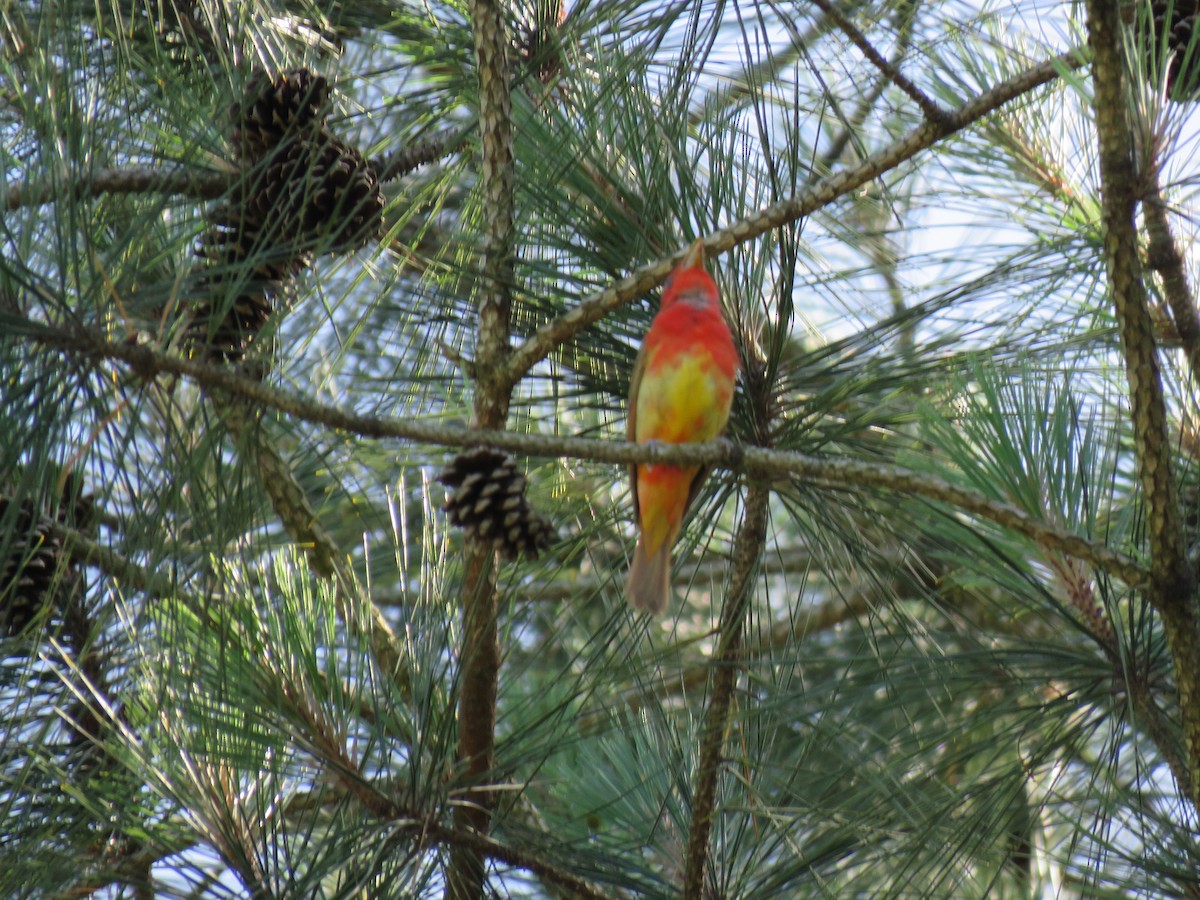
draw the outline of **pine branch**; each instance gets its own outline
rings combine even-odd
[[[1030,68],[965,103],[939,121],[927,121],[853,167],[828,175],[801,193],[717,231],[705,238],[705,256],[714,257],[782,225],[800,220],[898,166],[952,134],[967,127],[1024,94],[1056,78],[1062,69],[1074,69],[1083,64],[1079,53],[1072,50]],[[625,303],[642,296],[661,283],[687,251],[683,247],[671,256],[648,264],[593,295],[559,317],[543,325],[510,354],[506,375],[513,383],[566,342]]]
[[[533,854],[504,844],[494,839],[476,832],[435,827],[430,832],[431,837],[441,843],[464,849],[481,858],[491,858],[512,866],[529,871],[546,883],[569,891],[571,896],[596,900],[603,900],[612,896],[593,887],[585,881]]]
[[[1090,573],[1081,570],[1079,561],[1061,554],[1043,553],[1045,563],[1058,580],[1068,601],[1079,613],[1086,629],[1101,647],[1111,667],[1114,689],[1123,688],[1127,693],[1134,720],[1150,738],[1166,762],[1182,793],[1188,797],[1191,793],[1191,775],[1177,745],[1177,729],[1159,705],[1149,678],[1150,673],[1146,666],[1131,665],[1131,661],[1123,658],[1119,642],[1101,606],[1097,603]]]
[[[1197,604],[1196,577],[1186,557],[1177,495],[1173,477],[1164,398],[1150,314],[1141,272],[1135,216],[1139,182],[1126,103],[1121,15],[1118,0],[1087,0],[1089,42],[1093,53],[1094,106],[1099,147],[1104,244],[1110,294],[1116,311],[1129,390],[1132,426],[1150,546],[1151,570],[1148,598],[1160,615],[1175,668],[1194,806],[1200,808],[1200,675],[1200,609]]]
[[[479,110],[485,226],[481,291],[478,307],[473,428],[504,429],[515,380],[506,379],[514,266],[514,158],[507,39],[499,5],[495,0],[472,0],[470,18],[479,79]],[[465,577],[462,589],[463,620],[460,679],[458,756],[472,782],[482,782],[494,767],[496,710],[500,666],[496,552],[491,544],[475,538],[466,541]],[[458,844],[452,848],[447,875],[448,896],[460,900],[482,896],[486,880],[485,856],[473,848]],[[455,812],[456,827],[486,836],[490,827],[496,792],[474,783]]]
[[[488,858],[494,858],[513,866],[531,871],[549,883],[570,889],[578,896],[601,897],[590,885],[533,854],[502,844],[475,830],[457,825],[452,828],[443,826],[428,815],[405,807],[390,797],[362,772],[356,759],[345,750],[343,734],[324,720],[323,712],[290,686],[282,685],[290,703],[302,714],[319,761],[323,764],[332,780],[374,817],[390,821],[408,820],[414,823],[408,829],[417,838],[450,845],[452,861],[461,853],[480,862]],[[460,803],[456,808],[456,820],[461,807]],[[463,803],[478,802],[464,799]]]
[[[149,846],[143,846],[103,868],[80,876],[69,888],[50,896],[57,900],[77,900],[91,896],[115,884],[139,886],[150,883],[148,876],[154,864],[165,859],[193,848],[197,842],[190,829],[190,823],[181,820],[173,823],[178,828],[168,837],[156,837]]]
[[[603,896],[587,883],[534,854],[489,839],[475,831],[443,826],[426,813],[400,805],[386,786],[368,777],[346,748],[344,733],[326,717],[321,705],[313,702],[313,693],[280,672],[275,674],[275,690],[288,706],[291,724],[301,723],[301,729],[292,736],[299,746],[308,747],[314,763],[322,767],[331,782],[374,818],[397,823],[417,841],[431,841],[494,858],[518,868],[524,868],[548,882],[572,891],[576,896],[595,897]],[[154,832],[133,854],[113,862],[107,870],[88,874],[63,896],[82,896],[113,883],[128,882],[147,865],[215,836],[211,828],[203,833],[181,838],[173,831],[165,844]],[[93,566],[104,559],[103,549],[88,545],[85,538],[73,531],[65,531],[72,553]],[[117,718],[111,703],[104,699],[94,681],[88,681],[90,691],[102,704],[126,741],[138,741],[126,722]],[[289,813],[306,813],[313,808],[300,794],[287,803]],[[302,829],[312,827],[305,818],[288,817]],[[151,584],[156,576],[142,572],[144,580]],[[182,828],[190,835],[195,833],[190,824]],[[253,855],[228,853],[230,857]]]
[[[1195,298],[1189,286],[1185,269],[1184,257],[1171,231],[1165,201],[1162,196],[1155,172],[1151,171],[1145,177],[1149,182],[1143,204],[1147,236],[1147,266],[1159,274],[1172,316],[1176,332],[1183,346],[1193,380],[1200,385],[1200,317],[1197,313]]]
[[[773,626],[767,639],[755,647],[743,650],[741,660],[770,659],[780,650],[805,637],[827,631],[869,613],[884,601],[873,592],[858,591],[850,595],[798,610],[789,620],[780,622]],[[671,697],[685,696],[706,684],[712,672],[712,661],[689,663],[675,674],[665,677],[649,692],[643,689],[629,692],[621,698],[620,706],[635,713],[652,702],[660,702]]]
[[[691,799],[692,817],[686,852],[682,897],[704,897],[705,877],[709,861],[709,844],[716,803],[716,792],[723,759],[724,744],[732,709],[733,688],[742,660],[742,636],[746,615],[754,589],[755,576],[766,540],[769,489],[763,483],[752,484],[747,493],[744,519],[735,543],[729,591],[722,609],[719,645],[711,664],[712,680],[711,698],[703,721],[697,776]]]
[[[1167,764],[1182,794],[1190,798],[1194,795],[1193,774],[1188,761],[1181,757],[1177,748],[1178,730],[1169,716],[1162,710],[1154,693],[1140,672],[1137,677],[1128,680],[1127,686],[1134,719],[1150,738]],[[1119,668],[1115,674],[1121,674]]]
[[[572,896],[602,900],[608,896],[585,881],[536,854],[469,831],[443,826],[409,810],[395,809],[396,817],[393,821],[399,832],[410,835],[414,841],[425,841],[444,846],[460,846],[513,867],[531,872],[547,883],[571,892]],[[188,819],[181,818],[163,823],[146,846],[100,871],[84,875],[68,889],[54,896],[61,900],[90,896],[116,883],[136,883],[150,867],[187,850],[197,847],[200,841]],[[318,801],[312,795],[296,794],[285,803],[284,819],[306,829],[313,827],[307,817],[315,809],[335,807],[342,802],[340,792],[323,790]]]
[[[1076,557],[1136,588],[1149,584],[1149,572],[1130,557],[1094,541],[1038,520],[1019,508],[937,478],[890,465],[815,457],[793,452],[737,446],[727,441],[681,445],[645,444],[443,426],[407,419],[391,419],[358,414],[273,388],[224,367],[197,362],[158,352],[145,345],[111,343],[81,330],[70,334],[40,327],[30,335],[40,344],[98,359],[122,360],[138,377],[150,380],[159,372],[187,376],[207,388],[218,388],[299,419],[369,438],[395,438],[457,448],[487,446],[529,456],[564,457],[624,465],[640,463],[717,465],[767,479],[793,475],[824,486],[874,487],[895,490],[954,506],[1018,533],[1049,549]]]
[[[207,604],[199,598],[182,590],[168,578],[154,571],[147,570],[81,532],[55,523],[48,523],[49,532],[62,541],[65,552],[72,558],[83,564],[95,567],[124,586],[154,598],[172,598],[180,600],[187,609],[203,619],[214,628],[217,624],[205,610]]]
[[[362,772],[355,757],[347,753],[342,732],[328,720],[319,704],[313,704],[311,693],[280,674],[275,687],[292,713],[290,722],[302,722],[302,731],[294,735],[299,745],[308,747],[315,762],[325,768],[331,783],[335,784],[373,817],[403,825],[406,820],[412,823],[407,828],[415,840],[430,840],[486,856],[532,872],[549,883],[568,889],[578,896],[593,897],[604,896],[588,884],[532,853],[491,840],[475,831],[443,826],[419,811],[402,806],[382,787]],[[166,845],[153,834],[134,854],[115,862],[104,872],[90,874],[63,896],[81,896],[110,884],[127,881],[149,861],[157,861],[196,844],[200,837],[172,838]],[[133,577],[148,585],[156,583],[157,577],[130,564],[114,564],[105,551],[74,531],[62,530],[70,551],[76,558],[91,565],[104,563],[125,577]],[[301,795],[293,798],[287,804],[288,812],[304,812],[312,808]],[[137,741],[125,722],[113,720],[128,741]],[[108,713],[113,716],[111,704],[105,703]],[[298,820],[300,827],[309,827],[305,821]],[[95,696],[97,688],[93,685],[90,689]]]
[[[73,182],[58,180],[44,180],[12,184],[0,193],[0,208],[9,211],[28,206],[36,206],[52,202],[87,199],[110,194],[149,194],[156,193],[187,196],[202,199],[216,199],[227,193],[241,175],[237,172],[195,172],[182,169],[168,170],[158,167],[138,167],[100,168]]]
[[[161,166],[102,167],[72,182],[44,179],[12,184],[0,191],[0,208],[9,211],[68,199],[77,200],[124,194],[164,194],[211,200],[225,196],[242,175],[234,169],[226,172],[191,171],[182,167],[171,169]],[[369,161],[382,182],[395,180],[422,166],[448,156],[460,148],[470,132],[463,129],[449,129]]]

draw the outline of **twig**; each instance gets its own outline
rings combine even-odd
[[[1178,731],[1171,719],[1160,707],[1157,698],[1141,672],[1138,677],[1125,680],[1135,721],[1150,738],[1167,764],[1184,796],[1191,797],[1194,793],[1191,770],[1186,760],[1181,757],[1178,751]]]
[[[717,99],[721,106],[694,113],[689,117],[689,125],[698,125],[708,116],[721,113],[757,93],[761,85],[780,81],[782,73],[797,62],[807,50],[834,27],[826,15],[810,23],[808,29],[803,33],[789,21],[783,11],[776,10],[789,33],[790,39],[788,46],[772,49],[766,61],[747,66],[727,79],[731,86],[724,90]],[[864,5],[865,0],[856,0],[844,4],[850,12]]]
[[[1061,70],[1082,66],[1081,56],[1072,50],[1030,68],[963,104],[940,121],[927,121],[857,165],[827,176],[793,197],[767,207],[704,238],[707,255],[717,256],[766,232],[811,214],[899,165],[948,136],[963,129],[1025,93],[1056,78]],[[565,342],[622,305],[641,296],[662,282],[687,250],[683,247],[670,257],[652,262],[594,294],[561,316],[540,327],[511,353],[505,374],[513,383]]]
[[[697,773],[691,799],[691,819],[684,861],[682,897],[702,897],[705,893],[705,876],[709,867],[709,844],[717,803],[717,792],[726,736],[731,719],[734,685],[744,659],[742,636],[766,542],[770,489],[768,482],[758,481],[751,484],[746,494],[743,517],[732,551],[730,584],[722,605],[718,641],[712,660],[710,697],[701,728]],[[758,434],[768,434],[771,428],[772,386],[767,378],[765,361],[748,347],[743,374],[743,386]]]
[[[950,117],[950,113],[922,91],[895,66],[880,54],[861,31],[840,10],[827,0],[811,0],[814,4],[824,12],[863,54],[869,62],[919,106],[927,120],[934,123],[945,123]]]
[[[466,849],[480,857],[492,858],[514,867],[527,870],[546,882],[569,891],[571,896],[596,900],[606,900],[612,894],[601,892],[583,880],[531,853],[501,843],[487,836],[459,828],[453,829],[435,826],[428,831],[429,837],[439,843]]]
[[[692,795],[692,817],[686,852],[682,897],[704,897],[704,878],[708,865],[709,840],[715,811],[718,778],[723,759],[725,737],[731,714],[733,690],[742,653],[741,641],[747,609],[753,593],[755,576],[766,538],[769,489],[764,483],[751,485],[747,493],[744,518],[735,543],[729,592],[722,609],[719,646],[712,662],[712,689],[701,732],[700,755],[695,786]]]
[[[546,882],[570,892],[572,896],[600,900],[609,896],[599,891],[587,882],[529,851],[508,845],[479,834],[440,825],[411,810],[397,809],[396,823],[402,831],[443,846],[462,846],[516,868],[531,872]],[[188,820],[181,818],[164,822],[142,849],[105,870],[84,875],[72,887],[54,896],[63,900],[87,897],[115,883],[129,880],[142,873],[147,866],[197,846],[201,842]],[[306,824],[297,816],[316,810],[339,807],[343,802],[341,793],[332,791],[317,800],[312,794],[296,794],[284,804],[288,821]],[[347,783],[338,778],[339,785],[344,788]]]
[[[381,182],[387,182],[401,177],[419,167],[451,154],[463,144],[470,132],[465,129],[450,129],[401,148],[383,156],[373,158],[368,163],[376,171]]]
[[[852,114],[843,121],[843,126],[822,156],[820,165],[814,168],[814,172],[831,170],[840,160],[848,145],[886,90],[888,82],[886,76],[877,79],[868,92],[860,97]],[[889,63],[895,69],[905,60],[911,45],[912,36],[919,0],[905,4],[897,13],[898,23],[896,27],[898,35],[895,49]]]
[[[184,606],[199,612],[204,605],[199,598],[189,597],[167,577],[145,569],[79,531],[48,520],[46,524],[50,533],[63,542],[65,552],[73,559],[85,565],[94,566],[119,581],[125,586],[154,597],[174,597],[184,599]]]
[[[840,596],[815,606],[807,606],[797,611],[787,620],[776,623],[765,640],[755,646],[744,648],[741,660],[772,659],[779,650],[808,636],[824,632],[864,615],[887,601],[872,591],[860,590],[846,596]],[[620,702],[623,707],[636,713],[649,703],[687,694],[705,685],[712,671],[712,662],[686,663],[677,673],[660,681],[651,692],[642,688],[625,694]]]
[[[1151,571],[1148,599],[1160,615],[1175,669],[1194,807],[1200,808],[1200,671],[1200,615],[1196,600],[1196,579],[1187,560],[1172,467],[1164,398],[1153,332],[1139,259],[1135,214],[1139,185],[1124,88],[1124,58],[1120,12],[1116,0],[1087,0],[1089,42],[1093,53],[1094,106],[1100,154],[1101,193],[1108,285],[1116,313],[1129,390],[1132,428],[1150,545]]]
[[[458,448],[488,446],[524,455],[572,458],[625,465],[636,463],[719,465],[766,479],[788,475],[835,487],[877,487],[896,490],[954,506],[1022,534],[1049,549],[1073,555],[1137,588],[1149,585],[1149,573],[1131,558],[1102,544],[1039,521],[1015,506],[933,477],[890,465],[814,457],[799,453],[740,446],[724,441],[682,445],[646,444],[444,426],[411,419],[391,419],[354,413],[273,388],[226,368],[171,356],[142,345],[109,342],[83,331],[69,334],[46,328],[31,335],[40,344],[100,359],[123,360],[139,377],[150,379],[163,372],[190,377],[207,388],[218,388],[253,401],[257,406],[274,408],[295,418],[370,438],[394,438]]]
[[[167,824],[177,826],[177,830],[162,829],[162,833],[170,837],[155,837],[131,854],[115,861],[105,868],[79,876],[77,881],[69,887],[50,896],[57,900],[78,900],[89,897],[116,883],[136,884],[142,881],[151,867],[166,858],[194,847],[198,841],[190,834],[190,823],[179,820]]]

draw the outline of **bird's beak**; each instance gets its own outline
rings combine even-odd
[[[705,247],[702,239],[697,239],[691,246],[679,266],[681,268],[697,268],[704,269],[705,259]]]

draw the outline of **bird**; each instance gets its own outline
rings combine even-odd
[[[722,434],[728,423],[739,365],[739,355],[722,309],[717,285],[705,268],[704,243],[698,239],[666,280],[658,312],[644,338],[632,374],[627,423],[627,440],[639,443],[661,442],[671,444],[712,441]],[[639,536],[628,576],[625,596],[632,608],[659,616],[668,608],[672,548],[680,533],[685,513],[708,473],[708,467],[644,464],[630,466],[630,479]]]

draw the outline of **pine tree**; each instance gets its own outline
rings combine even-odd
[[[90,4],[10,3],[1,19],[4,165],[0,317],[0,896],[777,897],[1190,896],[1200,893],[1200,610],[1194,564],[1200,521],[1195,163],[1189,127],[1195,10],[1182,0],[1052,5],[816,1],[810,4],[226,1]],[[693,239],[703,238],[743,360],[727,442],[697,448],[629,447],[623,441],[630,372],[668,271]],[[677,547],[670,613],[654,621],[627,609],[622,591],[633,539],[626,464],[647,459],[713,464]]]

